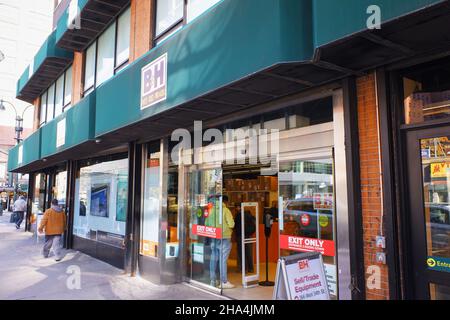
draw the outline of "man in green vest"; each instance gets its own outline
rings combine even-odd
[[[227,272],[227,262],[232,248],[231,237],[235,224],[233,216],[227,206],[228,202],[228,196],[224,195],[222,198],[222,216],[220,213],[220,197],[216,197],[214,205],[205,221],[205,225],[208,226],[222,229],[222,239],[212,239],[211,244],[210,275],[211,286],[218,287],[216,273],[217,263],[219,263],[221,287],[224,289],[230,289],[236,287],[228,281]]]

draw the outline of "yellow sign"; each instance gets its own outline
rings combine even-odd
[[[436,265],[436,260],[432,258],[428,258],[427,261],[428,266],[431,267],[435,267]]]
[[[443,162],[441,163],[432,163],[430,168],[431,170],[431,177],[434,178],[443,178],[447,177],[448,173],[450,173],[450,162]]]
[[[328,217],[324,215],[320,215],[319,218],[319,223],[321,227],[327,227],[329,223],[329,221]]]

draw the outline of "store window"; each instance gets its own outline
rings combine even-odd
[[[46,190],[46,175],[44,174],[36,174],[35,176],[35,180],[34,191],[32,197],[32,204],[31,213],[36,217],[43,214],[45,210]]]
[[[55,103],[55,118],[61,114],[63,113],[63,109],[64,89],[64,80],[65,76],[64,74],[60,77],[59,77],[56,83]]]
[[[147,257],[158,258],[159,248],[159,236],[161,208],[161,197],[162,199],[160,180],[161,182],[161,163],[160,144],[158,142],[148,145],[147,158],[145,165],[144,198],[143,196],[143,210],[141,226],[141,238],[140,254]],[[172,229],[168,228],[168,239],[171,235]],[[172,235],[175,241],[176,236]]]
[[[103,161],[89,161],[82,164],[77,176],[75,183],[75,197],[74,220],[73,234],[79,237],[99,242],[120,248],[124,248],[124,241],[126,225],[128,194],[128,159],[125,156],[114,159],[110,158]]]
[[[406,124],[415,124],[422,123],[427,121],[450,118],[450,60],[446,59],[406,70],[402,76],[402,80],[404,99],[404,120]]]
[[[116,54],[116,58],[115,67],[120,68],[123,64],[127,63],[129,59],[130,47],[131,10],[127,10],[120,16],[117,22],[117,39]]]
[[[46,121],[47,123],[54,119],[55,105],[55,100],[54,102],[55,94],[55,84],[54,84],[49,88],[47,98],[47,114]]]
[[[39,122],[40,120],[39,126],[43,126],[46,122],[47,103],[47,92],[46,92],[41,96],[40,107],[40,117]]]
[[[71,102],[72,84],[72,65],[50,86],[50,88],[41,95],[40,108],[40,126],[42,126],[55,118],[64,112],[66,108],[70,106]]]
[[[65,109],[70,107],[71,106],[72,92],[72,81],[73,71],[72,66],[66,71],[65,75],[64,90],[64,104],[63,102],[64,108],[64,112],[65,110]]]
[[[129,63],[130,41],[131,19],[131,9],[127,8],[98,38],[91,44],[86,51],[84,89],[84,95],[88,95],[97,87],[108,80],[125,67]]]
[[[155,37],[156,43],[158,44],[179,30],[185,25],[191,22],[216,4],[222,0],[157,0],[156,20]]]
[[[157,0],[156,21],[156,38],[171,30],[179,24],[183,22],[184,16],[184,0]]]
[[[221,0],[190,0],[188,1],[187,14],[187,23],[191,22],[192,21],[203,13],[214,5],[220,1]]]

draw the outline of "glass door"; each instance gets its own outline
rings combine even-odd
[[[221,275],[226,274],[226,254],[225,250],[230,250],[229,246],[228,231],[223,229],[223,218],[222,214],[224,205],[222,201],[222,170],[221,165],[195,165],[186,167],[185,174],[185,203],[187,235],[186,243],[187,245],[187,274],[191,281],[199,283],[213,288],[222,289],[222,280],[226,279]]]
[[[322,254],[331,297],[337,299],[338,295],[337,288],[337,274],[335,210],[335,198],[334,175],[333,156],[321,158],[309,158],[305,160],[293,160],[280,162],[279,177],[279,197],[281,219],[279,219],[280,233],[280,256],[287,256],[303,252],[318,252]]]
[[[410,220],[411,236],[411,245],[410,250],[415,280],[414,292],[415,298],[421,299],[444,300],[450,300],[450,130],[438,128],[407,133],[409,192],[409,205],[410,210],[407,216]]]

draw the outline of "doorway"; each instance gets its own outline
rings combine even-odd
[[[410,242],[409,248],[412,258],[412,273],[414,280],[414,295],[416,299],[450,300],[450,169],[450,128],[436,128],[413,131],[406,133],[407,146],[409,210]]]

